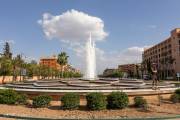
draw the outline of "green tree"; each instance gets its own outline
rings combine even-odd
[[[49,73],[49,67],[44,65],[41,65],[40,68],[40,73],[43,79],[48,77]]]
[[[18,75],[20,75],[22,65],[24,62],[22,59],[21,55],[19,53],[17,56],[12,59],[13,73],[13,81],[16,80]]]
[[[139,65],[137,64],[135,65],[136,73],[136,78],[139,79],[140,78],[139,71]]]
[[[5,57],[1,57],[0,60],[0,75],[4,76],[3,77],[2,83],[4,83],[5,77],[6,76],[11,74],[12,68],[12,64],[11,60]]]
[[[8,42],[5,42],[4,48],[3,51],[4,49],[3,53],[4,57],[11,59],[12,57],[12,53],[10,51],[10,46]]]
[[[146,61],[147,69],[149,75],[152,76],[152,72],[153,74],[151,67],[151,62],[150,61]]]
[[[62,53],[58,54],[58,58],[57,62],[61,65],[61,77],[63,77],[64,67],[64,66],[68,64],[68,57],[70,56],[67,56],[66,52],[60,52]]]

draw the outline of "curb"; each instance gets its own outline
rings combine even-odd
[[[0,117],[7,118],[11,118],[20,119],[24,120],[22,119],[27,120],[78,120],[76,119],[72,119],[64,118],[60,119],[46,118],[32,117],[19,116],[13,115],[4,114],[0,114]],[[161,120],[172,119],[176,119],[180,118],[180,115],[175,115],[177,116],[163,117],[155,117],[141,118],[126,118],[112,119],[91,119],[94,120]],[[92,120],[90,119],[77,119],[80,120]]]

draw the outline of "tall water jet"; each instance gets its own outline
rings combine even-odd
[[[96,62],[95,47],[95,41],[93,41],[91,37],[91,33],[90,32],[89,38],[86,44],[86,69],[85,78],[87,79],[94,80],[96,77]]]

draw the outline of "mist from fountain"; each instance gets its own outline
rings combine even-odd
[[[95,80],[96,76],[96,61],[95,46],[95,41],[92,40],[91,34],[90,32],[89,38],[86,44],[86,72],[84,78],[85,76],[85,79],[91,80]]]

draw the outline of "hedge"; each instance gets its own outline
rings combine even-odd
[[[90,93],[86,96],[87,104],[87,108],[91,110],[101,110],[106,109],[107,103],[106,98],[107,97],[102,94],[103,93],[98,93],[94,92],[96,93]]]
[[[33,105],[32,103],[33,107],[39,108],[40,107],[45,107],[49,106],[50,103],[52,99],[51,96],[45,95],[40,95],[33,98]]]
[[[66,94],[61,98],[62,106],[63,109],[77,109],[79,107],[80,103],[80,98],[78,94],[74,93],[68,93]]]
[[[18,94],[17,99],[17,103],[20,104],[25,104],[23,105],[27,104],[28,96],[25,94]]]
[[[144,97],[138,96],[134,98],[134,106],[140,108],[145,108],[146,110],[147,106],[147,103],[146,99],[142,98]]]
[[[18,96],[17,92],[13,91],[15,90],[10,89],[6,89],[4,90],[0,90],[0,104],[15,104],[17,100],[17,96]]]
[[[120,92],[113,92],[107,96],[107,100],[108,104],[107,107],[111,109],[122,109],[128,106],[129,101],[128,96],[126,93]]]

